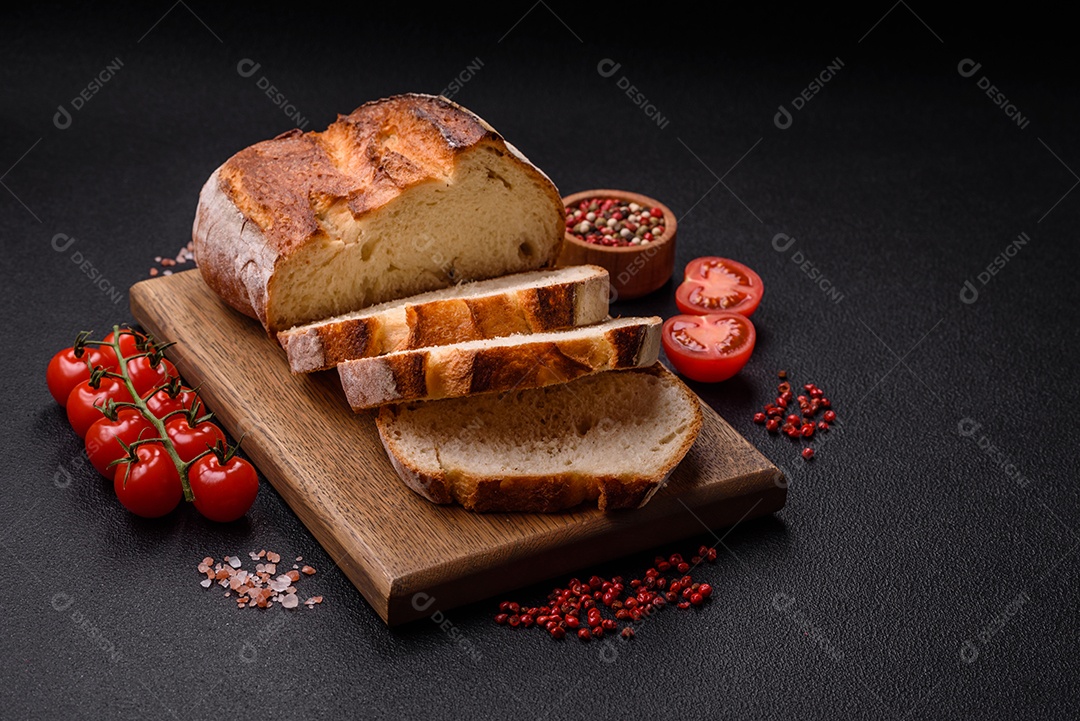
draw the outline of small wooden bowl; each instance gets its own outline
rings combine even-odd
[[[564,207],[573,205],[590,198],[613,198],[650,207],[659,207],[663,213],[665,233],[647,245],[625,246],[604,246],[582,241],[567,231],[564,235],[564,242],[558,261],[559,266],[594,264],[609,270],[613,300],[638,298],[659,289],[671,278],[674,269],[677,223],[674,215],[667,206],[652,198],[632,192],[612,189],[599,189],[579,192],[563,198]]]

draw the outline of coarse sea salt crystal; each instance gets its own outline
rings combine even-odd
[[[295,593],[290,593],[285,595],[280,604],[285,608],[296,608],[298,604],[298,598]]]

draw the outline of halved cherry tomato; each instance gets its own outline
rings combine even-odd
[[[749,318],[759,306],[763,293],[763,285],[760,277],[747,266],[732,260],[716,257],[701,257],[690,262],[685,269],[684,281],[676,290],[676,303],[682,313],[700,315],[725,311],[737,312]]]
[[[662,330],[662,344],[668,358],[678,372],[691,379],[704,382],[717,382],[729,379],[743,368],[752,354],[756,340],[756,334],[753,324],[743,315],[731,311],[706,315],[678,315],[666,320]]]
[[[199,455],[211,449],[220,441],[223,446],[227,442],[221,429],[211,421],[204,421],[194,426],[190,425],[187,417],[183,415],[177,415],[167,421],[165,425],[167,434],[174,446],[180,459],[185,462],[190,462]]]
[[[199,459],[190,467],[188,475],[191,488],[195,498],[194,505],[208,519],[219,522],[228,522],[236,520],[244,515],[253,503],[258,491],[258,478],[253,466],[243,459],[232,457],[222,466],[215,454],[210,454]]]
[[[184,495],[177,467],[161,443],[149,443],[136,447],[137,462],[123,462],[115,466],[114,489],[122,505],[136,515],[149,518],[164,516],[177,507]]]
[[[139,411],[131,408],[120,408],[115,421],[103,416],[92,424],[86,434],[85,445],[89,460],[101,474],[111,479],[115,476],[115,466],[109,466],[114,461],[124,458],[126,454],[117,439],[129,445],[137,440],[159,437],[157,431],[150,422],[145,419]]]
[[[123,381],[103,376],[97,389],[92,388],[88,381],[83,381],[73,388],[66,403],[67,416],[71,425],[80,438],[85,438],[88,430],[98,420],[105,417],[100,409],[108,399],[118,402],[132,402],[133,400]]]
[[[90,372],[87,361],[94,366],[102,365],[108,368],[116,367],[115,354],[101,352],[98,348],[88,346],[83,348],[80,355],[76,356],[73,348],[66,348],[56,353],[49,362],[47,369],[47,385],[52,396],[61,406],[65,406],[72,389],[80,383],[89,379]]]

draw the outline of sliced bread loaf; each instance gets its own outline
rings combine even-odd
[[[657,360],[660,343],[661,318],[620,318],[581,328],[545,333],[515,335],[488,340],[473,341],[396,352],[377,357],[346,361],[337,366],[346,396],[354,411],[386,404],[415,400],[428,400],[537,387],[561,383],[595,372],[652,365]]]
[[[445,98],[419,94],[405,94],[365,104],[318,132],[292,131],[241,150],[213,172],[202,189],[193,227],[194,253],[205,282],[231,306],[258,319],[271,332],[453,284],[555,265],[566,225],[561,197],[551,180],[478,116]]]
[[[702,424],[699,399],[676,377],[658,363],[649,368],[596,374],[567,383],[509,393],[384,407],[379,412],[377,424],[381,439],[397,472],[410,488],[437,504],[457,503],[472,511],[557,511],[595,500],[601,510],[643,506],[692,446]]]
[[[586,265],[551,270],[533,271],[464,284],[370,307],[364,310],[282,331],[277,335],[294,373],[304,373],[328,369],[346,360],[376,356],[396,351],[518,334],[536,333],[594,324],[606,319],[608,311],[608,272],[601,267]]]

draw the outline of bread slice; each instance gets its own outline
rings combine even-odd
[[[370,307],[364,310],[279,332],[278,339],[287,355],[293,373],[305,373],[328,369],[346,360],[382,355],[389,352],[526,333],[538,333],[597,323],[608,317],[609,273],[599,266],[583,265],[551,270],[533,271],[464,284]]]
[[[596,325],[564,331],[511,336],[396,352],[377,357],[346,361],[337,366],[347,399],[354,411],[397,402],[455,397],[564,383],[578,377],[601,371],[648,366],[656,362],[659,353],[661,318],[616,318]]]
[[[332,123],[324,132],[293,131],[241,150],[212,173],[201,192],[193,228],[195,260],[208,285],[231,306],[258,319],[271,333],[383,302],[468,281],[553,266],[560,250],[565,226],[563,203],[552,181],[478,116],[441,96],[407,94],[367,103]]]
[[[649,368],[596,374],[563,384],[508,393],[383,407],[376,420],[382,442],[397,472],[411,489],[437,504],[457,503],[472,511],[558,511],[596,500],[601,511],[643,506],[693,445],[702,424],[699,400],[679,379],[657,363]]]

